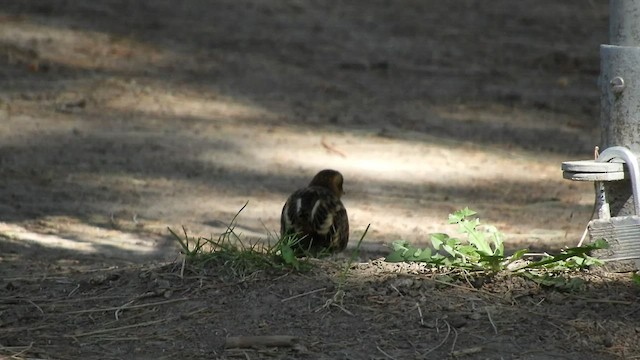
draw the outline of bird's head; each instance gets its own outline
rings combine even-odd
[[[319,186],[327,188],[330,190],[339,198],[344,194],[343,187],[344,178],[340,172],[333,170],[327,169],[323,170],[316,174],[308,186]]]

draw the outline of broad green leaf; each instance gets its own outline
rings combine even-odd
[[[448,235],[444,233],[435,233],[431,235],[430,239],[431,237],[432,246],[437,250],[439,250],[443,243],[449,239]]]
[[[528,251],[528,249],[521,249],[513,253],[509,258],[510,261],[513,261],[521,259]]]
[[[432,255],[432,252],[430,248],[425,248],[421,250],[419,254],[416,254],[416,260],[418,261],[422,261],[427,262],[431,259]]]
[[[449,223],[453,224],[461,222],[465,218],[476,214],[476,212],[472,210],[471,210],[467,207],[463,208],[465,209],[459,210],[457,211],[452,214],[449,215]]]
[[[404,251],[400,250],[401,251],[394,251],[385,257],[385,261],[388,262],[394,263],[395,262],[402,262],[406,261],[406,259],[404,255]]]
[[[292,265],[295,269],[299,269],[299,261],[296,256],[294,252],[290,246],[285,245],[281,247],[281,254],[283,261],[288,265]]]
[[[396,240],[392,242],[392,247],[394,251],[397,250],[407,250],[407,245],[408,247],[409,243],[407,240]]]
[[[454,247],[452,247],[448,245],[444,245],[443,244],[442,249],[452,256],[455,256],[455,252],[453,248]]]

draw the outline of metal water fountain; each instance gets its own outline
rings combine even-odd
[[[594,210],[595,218],[590,221],[587,227],[590,241],[605,239],[609,244],[609,248],[596,256],[606,261],[613,270],[622,271],[640,269],[640,171],[637,157],[640,152],[640,0],[610,0],[609,44],[600,46],[600,58],[601,68],[599,82],[601,93],[601,146],[603,150],[599,155],[596,149],[595,159],[579,161],[562,162],[563,178],[577,181],[591,181],[595,183],[595,201]]]

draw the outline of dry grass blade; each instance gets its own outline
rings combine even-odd
[[[420,319],[420,322],[421,326],[424,326],[424,320],[422,311],[419,303],[417,301],[416,303],[416,307],[418,311]]]
[[[72,335],[64,335],[64,337],[71,338],[75,338],[95,335],[102,334],[134,328],[150,326],[151,325],[172,321],[178,319],[178,317],[169,318],[161,319],[140,323],[118,327],[112,328],[103,329],[81,333],[76,334]]]
[[[396,358],[390,355],[383,350],[378,346],[376,346],[376,349],[385,356],[389,359],[394,360],[396,360]]]
[[[125,309],[132,309],[150,307],[185,301],[190,300],[187,298],[180,298],[176,299],[172,299],[163,301],[134,305],[128,305],[128,303],[121,306],[115,307],[92,309],[79,310],[65,313],[66,314],[77,314],[97,312],[112,311],[119,311]]]
[[[456,288],[463,289],[467,291],[470,291],[479,293],[492,297],[502,300],[504,300],[502,296],[479,289],[472,287],[463,286],[452,283],[445,281],[439,280],[434,278],[433,281],[440,284],[445,285]]]
[[[291,347],[295,345],[298,340],[298,338],[294,336],[284,335],[270,335],[268,336],[236,336],[228,337],[225,342],[225,348],[245,348],[268,347]]]
[[[6,347],[0,345],[0,351],[5,351],[13,353],[9,357],[9,358],[14,359],[22,359],[22,355],[26,353],[31,350],[33,346],[33,342],[29,342],[31,343],[27,346]],[[1,355],[0,359],[4,359]],[[13,354],[14,351],[19,351],[14,353]]]
[[[329,153],[333,153],[338,155],[344,158],[348,157],[347,156],[344,152],[340,150],[328,142],[324,136],[321,139],[321,144]]]
[[[452,329],[454,333],[454,337],[451,348],[450,353],[453,353],[456,345],[457,344],[458,334],[458,333],[455,327],[452,327]]]
[[[483,351],[484,348],[480,346],[476,346],[478,347],[473,347],[460,350],[458,350],[451,352],[451,356],[455,358],[475,354]]]
[[[490,324],[491,324],[495,334],[497,335],[498,333],[497,327],[496,326],[492,319],[490,312],[487,308],[486,310],[487,314]]]
[[[438,344],[424,353],[419,356],[418,358],[423,359],[429,359],[428,355],[444,345],[448,339],[452,329],[450,325],[447,321],[442,321],[446,324],[447,330],[447,332],[443,340]]]
[[[309,295],[326,290],[326,288],[324,287],[322,288],[316,289],[292,296],[281,300],[282,303],[301,297]]]

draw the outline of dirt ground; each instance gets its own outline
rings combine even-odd
[[[552,250],[577,243],[593,208],[592,185],[562,180],[561,161],[590,158],[599,140],[598,45],[607,42],[608,10],[604,1],[321,1],[133,1],[105,0],[94,2],[25,0],[0,3],[0,324],[0,357],[57,359],[186,358],[246,358],[404,359],[408,358],[533,359],[640,358],[637,291],[626,275],[583,274],[584,285],[577,293],[546,289],[515,279],[499,279],[477,291],[465,284],[443,285],[432,272],[412,265],[396,266],[377,260],[393,239],[427,244],[431,232],[452,231],[444,224],[448,213],[467,206],[507,235],[507,247]],[[183,271],[177,247],[166,229],[184,226],[194,235],[218,235],[247,201],[236,227],[248,241],[264,239],[268,232],[276,232],[284,198],[322,168],[335,168],[343,173],[353,240],[371,223],[361,262],[350,270],[342,299],[334,299],[341,260],[322,262],[312,273],[259,273],[242,279],[225,276],[222,263],[200,272]],[[295,347],[242,350],[224,349],[225,337],[243,335],[297,335]]]

